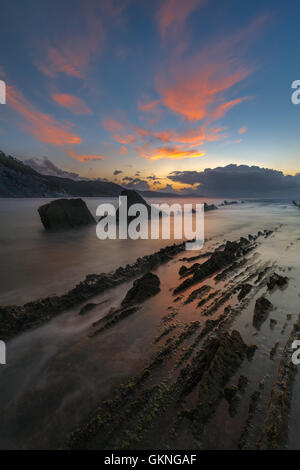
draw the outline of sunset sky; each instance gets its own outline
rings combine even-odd
[[[183,180],[167,178],[174,172],[190,172],[234,164],[256,165],[293,174],[300,172],[299,157],[300,107],[291,103],[291,82],[300,78],[299,33],[300,2],[296,0],[244,1],[235,0],[71,0],[62,2],[55,0],[1,0],[0,57],[0,78],[7,84],[7,105],[0,105],[0,149],[23,160],[47,158],[61,169],[91,178],[106,178],[121,184],[136,180],[136,188],[164,189],[171,183],[175,189],[186,186]]]

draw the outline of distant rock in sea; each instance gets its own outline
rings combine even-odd
[[[41,206],[38,210],[42,223],[46,230],[56,230],[67,229],[94,224],[97,223],[96,222],[86,205],[86,204],[82,199],[78,198],[79,199],[58,199]]]
[[[212,204],[210,205],[205,202],[204,203],[204,212],[213,211],[211,210],[216,210],[219,208],[216,205]],[[194,214],[196,213],[196,209],[193,208],[192,211],[193,215]]]
[[[120,196],[126,196],[127,198],[127,208],[126,213],[132,205],[137,204],[141,204],[145,206],[147,210],[148,214],[148,218],[150,218],[151,214],[151,206],[144,200],[142,196],[135,191],[133,190],[128,190],[126,189],[121,192]],[[120,213],[120,209],[122,206],[122,202],[117,210],[116,215],[117,222],[118,220],[119,222]],[[129,222],[137,217],[135,216],[128,216],[128,222]]]
[[[224,200],[224,202],[220,204],[220,207],[224,206],[233,205],[239,204],[239,202],[237,201],[230,201]],[[244,203],[244,201],[241,202]]]

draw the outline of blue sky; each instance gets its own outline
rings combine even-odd
[[[299,172],[300,107],[291,104],[291,83],[300,77],[300,64],[298,57],[300,4],[295,0],[282,1],[192,0],[130,0],[14,1],[1,0],[0,54],[0,78],[7,84],[7,104],[0,106],[0,149],[22,159],[47,157],[60,167],[87,177],[100,177],[121,182],[124,177],[137,178],[153,189],[161,189],[171,183],[179,189],[182,183],[169,181],[168,176],[173,171],[197,171],[235,163],[271,168],[292,174]],[[123,172],[114,176],[115,169]],[[154,175],[157,179],[146,178]]]

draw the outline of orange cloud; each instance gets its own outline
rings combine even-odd
[[[76,114],[92,114],[92,112],[87,106],[81,99],[69,94],[65,94],[61,93],[62,94],[53,93],[52,97],[55,102],[61,106],[66,108]]]
[[[149,151],[143,151],[141,148],[141,156],[148,159],[153,160],[166,159],[170,159],[177,160],[187,158],[198,158],[204,156],[206,152],[200,152],[197,150],[190,150],[182,149],[178,147],[162,147]]]
[[[135,136],[127,132],[124,124],[116,120],[112,119],[105,119],[107,120],[102,120],[102,124],[105,129],[113,134],[112,139],[119,143],[124,144],[130,144],[134,143],[136,139]]]
[[[181,33],[184,27],[185,22],[190,14],[199,7],[206,3],[206,0],[165,0],[161,2],[161,6],[158,11],[157,16],[158,27],[161,38],[164,39],[171,33]]]
[[[112,137],[113,139],[119,143],[124,144],[129,144],[135,142],[136,138],[133,135],[129,134],[125,136],[124,137],[118,134],[114,134]]]
[[[221,117],[234,106],[245,98],[232,99],[226,104],[226,93],[232,93],[234,87],[249,76],[255,70],[254,66],[244,63],[243,56],[246,49],[258,36],[258,32],[264,27],[268,16],[260,16],[246,27],[235,33],[217,41],[206,44],[203,49],[192,55],[180,54],[170,55],[170,64],[164,64],[162,71],[156,78],[156,87],[160,97],[160,103],[173,112],[189,121],[206,120],[210,122]],[[166,4],[171,5],[170,0]],[[164,26],[169,22],[163,22]],[[186,1],[182,1],[183,6]]]
[[[125,126],[120,122],[113,119],[105,119],[107,120],[102,120],[102,124],[105,129],[113,133],[114,132],[120,132],[124,130]]]
[[[39,111],[13,86],[7,86],[7,104],[25,120],[23,126],[26,131],[34,135],[36,139],[42,142],[56,145],[73,144],[80,144],[82,139],[70,130],[71,125],[62,125],[50,116]]]
[[[240,98],[223,103],[220,106],[219,105],[215,111],[214,116],[215,119],[218,119],[224,116],[230,109],[244,101],[250,98],[248,97],[243,97],[245,98]]]
[[[155,131],[151,131],[141,128],[135,128],[137,134],[140,138],[145,139],[149,137],[156,139],[164,143],[175,142],[185,144],[190,144],[194,146],[202,145],[207,142],[211,142],[222,139],[227,137],[226,134],[220,134],[226,129],[225,127],[212,129],[207,129],[204,125],[198,127],[195,129],[185,131],[181,133],[170,130],[163,131],[159,132]]]
[[[165,106],[175,113],[179,114],[190,121],[208,119],[214,116],[215,119],[224,115],[231,107],[240,102],[241,99],[233,100],[229,106],[224,104],[217,106],[220,99],[220,95],[244,79],[251,73],[250,69],[240,67],[237,71],[233,72],[228,64],[208,64],[200,70],[185,75],[184,69],[174,71],[173,80],[173,84],[162,79],[158,79],[158,90],[162,97],[162,101]]]
[[[245,126],[241,128],[238,130],[239,135],[240,134],[242,134],[246,132],[247,130],[247,126]]]
[[[68,149],[67,152],[71,157],[81,162],[89,161],[92,160],[96,161],[97,160],[103,160],[107,158],[103,155],[79,155],[72,149]]]

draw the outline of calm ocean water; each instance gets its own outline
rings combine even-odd
[[[139,257],[153,252],[166,245],[170,244],[174,240],[108,240],[102,241],[97,238],[95,227],[86,228],[55,233],[46,233],[43,228],[37,211],[38,207],[51,200],[43,199],[0,199],[0,217],[1,221],[0,244],[0,305],[21,304],[41,297],[62,293],[73,287],[88,274],[95,273],[108,272],[120,266],[132,263]],[[205,220],[205,238],[220,235],[229,236],[255,219],[261,218],[262,222],[277,212],[284,202],[278,201],[270,205],[270,201],[265,200],[260,202],[250,202],[221,208],[217,211],[206,213]],[[85,200],[89,208],[94,215],[99,204],[105,202],[112,202],[117,204],[117,199],[101,198],[86,198]],[[183,204],[204,202],[204,199],[176,199],[148,200],[149,203],[176,203]],[[219,204],[223,200],[205,198],[205,202]],[[289,202],[288,211],[294,211]]]

